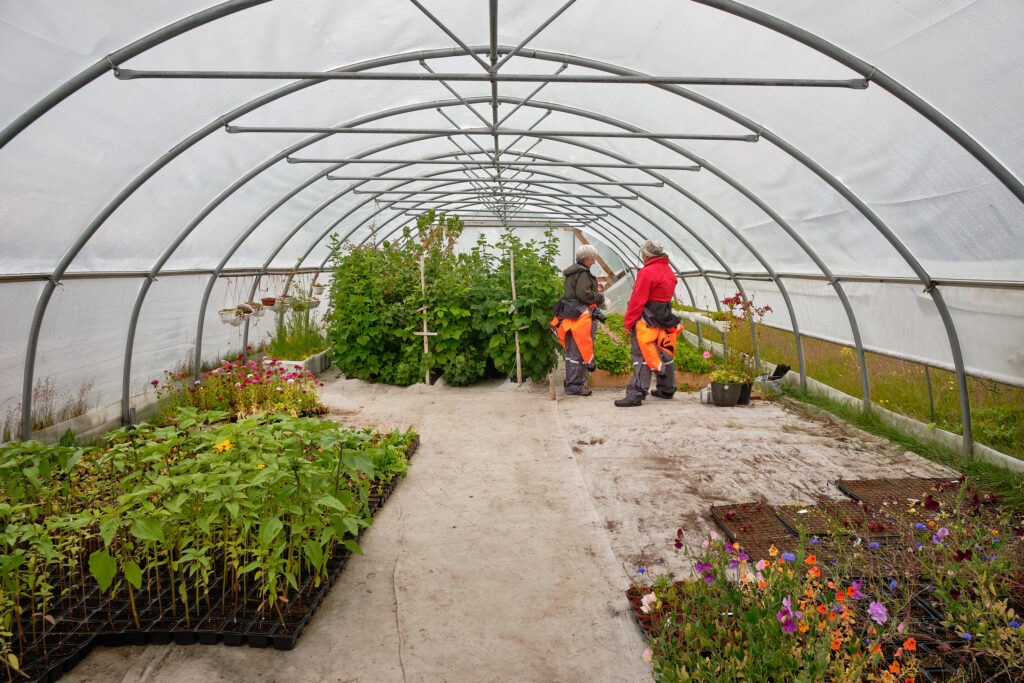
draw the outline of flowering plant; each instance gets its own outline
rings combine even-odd
[[[242,353],[233,361],[222,361],[220,366],[203,374],[201,380],[194,380],[182,372],[165,371],[165,378],[162,385],[158,379],[151,382],[162,402],[161,413],[166,420],[182,407],[191,407],[203,410],[225,410],[238,417],[259,413],[285,413],[294,416],[320,414],[326,410],[319,400],[319,387],[324,385],[314,376],[299,365],[288,367],[275,359],[266,358],[259,362],[253,360],[245,361]]]

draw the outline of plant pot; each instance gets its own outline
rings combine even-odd
[[[237,310],[234,308],[230,308],[228,309],[223,309],[218,312],[221,322],[228,323],[232,323],[237,316]]]
[[[272,297],[263,297],[261,300],[262,305],[268,307],[272,306],[276,303],[276,298]]]
[[[714,405],[726,407],[736,405],[743,385],[736,383],[729,383],[711,382],[711,397]]]
[[[324,292],[326,286],[321,284],[314,284],[311,288],[311,292],[314,297],[319,296]]]
[[[752,384],[748,382],[741,385],[740,393],[736,405],[749,405],[750,401],[751,394]]]

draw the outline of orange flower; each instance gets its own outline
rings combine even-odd
[[[823,605],[818,605],[816,609],[819,613],[824,615],[828,612],[828,608],[825,605],[821,604]]]
[[[833,639],[831,645],[831,649],[834,650],[839,650],[841,646],[841,642],[837,639]]]
[[[854,586],[851,586],[846,589],[847,594],[849,597],[853,597],[857,590]]]
[[[822,574],[820,569],[816,567],[812,567],[812,568],[808,570],[808,574],[813,577],[818,577]]]
[[[805,558],[805,563],[813,567],[816,563],[816,557],[813,553]]]
[[[910,637],[903,643],[903,648],[909,651],[916,651],[916,641],[914,637]]]
[[[770,556],[774,557],[774,556],[778,555],[779,551],[778,550],[774,544],[772,544],[769,549],[768,551]]]
[[[804,622],[801,622],[801,623],[798,628],[801,633],[805,633],[809,630],[809,626]]]
[[[889,671],[894,674],[899,674],[900,670],[900,665],[898,661],[894,660],[889,667]]]
[[[805,592],[805,595],[810,598],[814,598],[815,594],[814,590],[810,587],[809,586]]]
[[[758,586],[761,590],[762,589],[766,588],[767,584],[766,581],[760,581],[758,584]]]
[[[846,594],[842,591],[837,591],[836,596],[836,601],[838,602],[842,602],[846,599]]]

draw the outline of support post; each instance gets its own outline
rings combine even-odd
[[[519,336],[519,329],[517,328],[514,333],[515,337],[515,356],[517,384],[522,384],[522,377],[521,356]],[[513,316],[516,311],[515,306],[515,301],[517,297],[514,268],[514,249],[510,249],[510,270],[512,297],[513,299],[511,312]]]

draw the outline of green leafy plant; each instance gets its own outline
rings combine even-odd
[[[454,248],[464,226],[458,217],[428,213],[418,217],[415,231],[406,227],[401,241],[344,248],[335,238],[332,244],[334,269],[328,337],[335,365],[348,376],[401,385],[421,381],[427,372],[443,372],[452,385],[470,384],[492,373],[507,376],[515,375],[515,340],[517,331],[524,376],[542,380],[557,362],[556,344],[547,327],[553,305],[562,291],[554,264],[558,244],[550,230],[541,243],[523,242],[509,229],[492,245],[481,239],[469,253],[456,253]],[[424,308],[431,337],[429,353],[424,357],[421,336]],[[517,297],[512,299],[510,277],[514,259]],[[424,262],[426,292],[420,287],[420,256]]]
[[[304,360],[311,355],[321,352],[328,347],[325,335],[318,325],[311,309],[304,310],[292,310],[279,315],[275,329],[263,351],[271,357],[293,360]]]
[[[632,362],[629,347],[614,340],[602,330],[597,330],[594,346],[596,366],[612,375],[624,375],[632,372]]]

